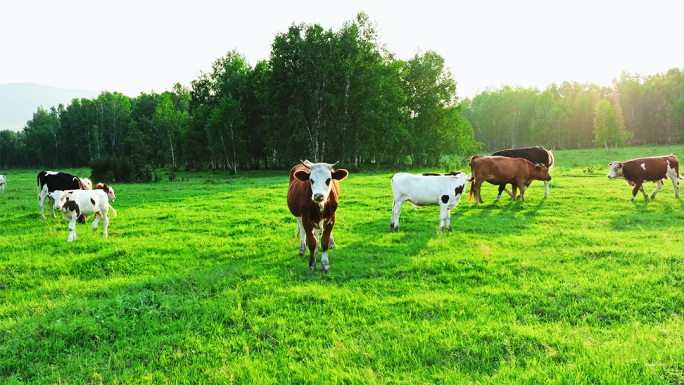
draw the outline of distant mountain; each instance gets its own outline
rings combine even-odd
[[[47,110],[60,104],[69,105],[74,98],[96,98],[101,92],[90,90],[67,89],[28,83],[11,83],[9,84],[0,84],[0,130],[11,130],[18,131],[22,130],[27,121],[31,120],[35,111],[41,106]]]

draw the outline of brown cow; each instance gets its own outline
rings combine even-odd
[[[523,158],[513,158],[501,156],[490,156],[474,155],[470,161],[472,186],[470,191],[469,200],[475,195],[475,203],[483,203],[482,199],[480,195],[481,184],[485,181],[499,186],[499,196],[505,188],[506,184],[512,184],[512,200],[515,201],[516,194],[516,190],[520,188],[520,200],[524,202],[524,196],[525,186],[534,180],[549,181],[551,180],[547,167],[539,164],[535,164]]]
[[[338,162],[334,164],[320,163],[313,163],[306,160],[292,168],[290,172],[287,201],[289,210],[297,218],[298,228],[301,239],[299,255],[303,255],[307,245],[310,252],[309,269],[314,272],[316,268],[315,254],[318,250],[318,237],[322,230],[320,240],[322,252],[321,263],[321,270],[325,273],[329,273],[329,266],[327,252],[328,246],[334,246],[334,241],[331,234],[335,221],[335,214],[338,204],[338,199],[340,192],[338,181],[345,179],[348,175],[348,171],[343,169],[333,170]]]
[[[656,187],[651,196],[653,200],[663,184],[662,180],[671,177],[675,191],[675,197],[679,199],[679,179],[684,179],[679,173],[679,167],[677,157],[671,154],[666,156],[660,156],[635,159],[623,162],[616,161],[609,163],[610,171],[607,178],[624,178],[629,186],[634,186],[631,201],[634,201],[638,191],[641,191],[645,199],[649,199],[643,188],[643,182],[656,182]]]
[[[532,147],[528,147],[505,149],[493,153],[492,156],[502,156],[527,159],[533,163],[543,165],[550,169],[553,167],[555,160],[553,153],[542,146],[536,146]],[[544,196],[545,198],[549,196],[549,181],[545,181],[545,192]],[[498,201],[501,195],[501,190],[495,200]],[[513,194],[507,189],[505,189],[508,194]],[[530,186],[527,184],[524,189]]]

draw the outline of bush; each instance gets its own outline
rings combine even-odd
[[[100,182],[109,183],[123,183],[134,182],[147,183],[152,182],[156,172],[150,165],[146,165],[140,164],[129,159],[116,157],[95,158],[90,164],[91,172],[91,179],[96,183]]]

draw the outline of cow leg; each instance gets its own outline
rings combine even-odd
[[[523,202],[524,202],[524,193],[526,189],[527,186],[525,185],[524,181],[518,183],[518,187],[520,191],[520,201]]]
[[[69,226],[68,224],[69,231],[68,242],[72,242],[73,240],[77,238],[75,230],[77,219],[78,217],[75,212],[73,212],[70,217]]]
[[[328,244],[329,244],[335,219],[334,214],[333,217],[324,225],[321,240],[322,255],[321,260],[321,271],[326,274],[329,272],[328,251]]]
[[[549,186],[550,182],[548,181],[544,181],[545,185],[545,192],[544,196],[546,199],[549,195]]]
[[[44,185],[39,194],[39,203],[41,211],[41,218],[45,220],[46,219],[45,214],[45,202],[46,198],[48,198],[48,194],[47,185]],[[53,210],[54,210],[54,203],[49,207]],[[54,212],[52,213],[53,218],[55,217]],[[50,204],[51,199],[48,199],[48,204],[49,202]]]
[[[679,198],[680,197],[679,192],[679,178],[678,171],[672,168],[668,168],[668,172],[667,173],[670,178],[672,181],[675,192],[675,198]]]
[[[102,218],[102,215],[99,211],[97,214],[96,212],[95,218],[93,221],[92,227],[93,231],[95,231],[97,230],[97,226],[99,222]]]
[[[633,187],[631,202],[634,202],[636,196],[639,191],[641,191],[643,194],[645,199],[649,198],[648,197],[644,191],[642,184],[642,182],[634,182],[634,189]]]
[[[503,191],[506,190],[507,192],[508,193],[512,195],[510,191],[507,189],[505,184],[501,184],[503,185],[499,185],[498,190],[498,194],[494,201],[498,202],[500,199]]]
[[[309,249],[310,255],[309,265],[310,271],[315,271],[316,267],[316,262],[315,257],[316,251],[318,247],[318,241],[316,236],[315,236],[313,227],[309,229],[305,228],[306,236],[306,243]]]
[[[675,198],[679,198],[680,197],[679,190],[679,182],[678,178],[671,178],[673,182],[673,186],[675,191]]]
[[[336,246],[332,233],[331,232],[330,237],[329,243],[328,247],[331,248],[335,248]]]
[[[323,228],[323,221],[320,221],[317,227],[314,228],[314,233],[316,240],[317,238],[318,244],[316,248],[315,251],[316,255],[319,251],[319,248],[321,244],[321,232]]]
[[[514,202],[516,201],[516,197],[517,193],[518,185],[514,183],[512,183],[511,186],[512,186],[511,191],[512,189],[512,201]],[[521,194],[522,196],[522,193]]]
[[[478,204],[483,203],[480,193],[481,186],[483,182],[483,180],[475,180],[471,188],[474,196],[475,198],[475,203]]]
[[[391,229],[396,230],[398,231],[399,227],[398,223],[400,215],[403,202],[395,199],[393,203],[391,222]]]
[[[660,180],[656,182],[656,187],[654,191],[653,192],[650,197],[651,199],[655,199],[655,197],[658,191],[662,188],[663,184],[663,182],[664,181]]]
[[[104,216],[103,214],[103,225],[104,229],[103,233],[103,237],[106,238],[108,237],[108,227],[109,217],[106,213]]]
[[[297,230],[299,234],[301,242],[300,244],[299,255],[302,256],[304,255],[306,248],[306,236],[304,228],[302,224],[302,217],[297,217]]]
[[[450,223],[450,211],[448,208],[447,204],[440,204],[440,231],[444,231],[445,227],[445,225],[448,231],[452,231],[452,229]]]

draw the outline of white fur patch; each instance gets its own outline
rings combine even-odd
[[[641,166],[643,170],[646,170],[646,166],[645,163],[642,163]]]

